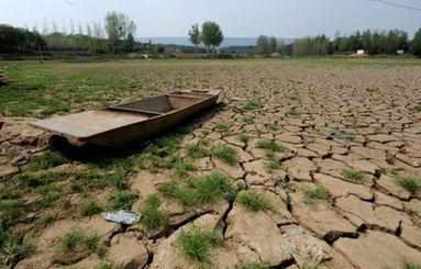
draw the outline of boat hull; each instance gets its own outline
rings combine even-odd
[[[142,100],[110,107],[104,110],[94,111],[89,111],[38,121],[33,123],[34,126],[48,130],[53,133],[53,139],[59,137],[62,142],[64,138],[68,143],[79,146],[88,145],[92,145],[104,147],[125,147],[129,145],[141,142],[154,136],[159,136],[164,132],[178,125],[197,114],[203,111],[207,110],[216,105],[220,94],[220,90],[211,90],[209,91],[189,91],[177,92],[159,96],[146,98]]]
[[[216,96],[201,102],[193,105],[187,108],[171,113],[142,122],[123,127],[113,130],[85,139],[78,139],[77,144],[81,145],[84,144],[90,144],[99,146],[114,147],[123,147],[132,144],[144,141],[155,136],[159,136],[170,129],[184,122],[196,114],[209,109],[216,104],[218,97]]]

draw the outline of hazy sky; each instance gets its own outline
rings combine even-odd
[[[421,11],[402,9],[391,7],[372,0],[0,0],[0,23],[31,27],[36,24],[40,30],[46,24],[50,25],[53,20],[62,28],[65,24],[69,30],[70,19],[76,24],[91,22],[102,22],[107,11],[114,10],[126,13],[135,20],[138,26],[137,36],[142,37],[171,36],[185,36],[191,24],[209,19],[218,22],[222,27],[226,36],[233,37],[254,37],[261,34],[274,35],[280,37],[298,37],[323,33],[333,36],[337,30],[343,33],[349,33],[357,29],[388,29],[397,28],[405,30],[412,34],[417,28],[421,27]],[[421,0],[387,0],[392,2],[414,6],[421,8]]]

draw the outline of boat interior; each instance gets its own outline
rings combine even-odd
[[[175,93],[159,96],[153,97],[149,97],[139,101],[131,102],[108,107],[108,110],[116,111],[131,112],[145,114],[149,116],[157,116],[161,115],[177,110],[187,107],[209,96],[204,94],[201,96],[197,94],[192,95],[186,94]]]

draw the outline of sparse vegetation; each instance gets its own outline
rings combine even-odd
[[[267,152],[269,153],[273,153],[282,152],[286,150],[286,148],[280,144],[278,144],[275,140],[263,139],[264,140],[259,140],[256,145],[257,147],[258,148],[263,149]]]
[[[260,109],[262,106],[262,104],[257,100],[250,100],[244,104],[242,108],[245,110],[250,111],[252,111]]]
[[[233,148],[224,144],[214,146],[211,151],[214,157],[223,161],[232,166],[236,165],[238,163],[239,157],[237,151]]]
[[[165,213],[160,210],[161,202],[158,196],[155,194],[156,195],[151,195],[146,199],[145,204],[142,211],[142,215],[141,222],[144,227],[147,231],[151,231],[158,230],[158,229],[166,227],[168,223],[168,217]]]
[[[118,191],[114,193],[113,193],[110,200],[110,208],[114,209],[115,210],[130,210],[133,204],[137,198],[138,196],[135,194],[129,191]]]
[[[365,177],[364,173],[362,172],[351,169],[346,169],[342,171],[342,176],[346,179],[353,182],[360,183],[364,181]]]
[[[17,262],[18,260],[23,259],[30,256],[34,250],[34,246],[30,242],[13,238],[6,232],[5,232],[0,225],[0,265],[10,266]]]
[[[215,130],[222,133],[227,133],[229,130],[229,126],[223,123],[218,123],[217,125],[216,123]]]
[[[104,210],[103,209],[95,200],[85,200],[81,203],[80,207],[82,208],[80,210],[81,216],[92,216],[100,213]]]
[[[412,263],[409,263],[405,264],[405,265],[403,269],[421,269],[421,265]]]
[[[92,253],[99,251],[100,249],[99,242],[100,244],[100,237],[95,234],[88,234],[78,229],[76,229],[69,232],[62,237],[60,241],[59,247],[57,250],[58,253],[65,255],[71,255],[75,253],[83,253],[87,256]]]
[[[159,190],[166,196],[175,199],[184,205],[189,206],[202,205],[212,203],[220,199],[233,192],[231,184],[226,176],[218,172],[214,172],[207,176],[195,178],[191,178],[183,182],[172,182],[162,185]]]
[[[242,134],[238,136],[239,141],[240,141],[245,144],[247,144],[250,139],[250,137],[248,135]]]
[[[210,257],[210,253],[212,249],[223,245],[223,240],[222,235],[215,231],[205,231],[200,229],[194,226],[190,231],[184,231],[178,236],[177,241],[178,244],[184,254],[185,255],[194,261],[201,263],[211,263]]]
[[[282,168],[282,166],[280,162],[278,160],[274,159],[272,159],[268,160],[265,164],[266,168],[268,172],[273,172],[273,170],[278,170]]]
[[[304,199],[305,203],[310,204],[312,204],[318,201],[321,201],[326,200],[329,198],[329,194],[328,190],[324,187],[320,185],[317,185],[317,186],[310,188],[304,191]]]
[[[38,171],[51,168],[54,167],[64,164],[68,162],[68,160],[57,152],[47,151],[47,152],[41,155],[37,156],[29,163],[28,168],[29,170],[34,171]]]
[[[209,155],[210,155],[209,150],[204,147],[201,143],[196,143],[198,144],[189,144],[187,147],[187,153],[190,158],[194,159],[198,159],[203,158]]]
[[[263,195],[253,191],[241,191],[237,196],[237,200],[240,204],[253,211],[267,210],[272,208],[272,206],[269,200],[263,196]]]
[[[397,184],[409,192],[409,193],[414,194],[421,190],[421,179],[413,177],[399,177],[395,180],[397,180]]]

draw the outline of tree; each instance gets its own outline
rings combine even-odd
[[[197,24],[193,24],[191,28],[188,33],[189,37],[190,40],[193,45],[197,48],[200,44],[201,40],[200,39],[200,32],[199,25]]]
[[[419,57],[421,57],[421,28],[416,32],[411,44],[412,48],[412,50],[413,54]]]
[[[125,42],[125,50],[128,52],[132,52],[134,50],[136,42],[135,41],[134,37],[132,33],[129,33],[126,41]]]
[[[276,37],[271,37],[269,40],[269,45],[270,51],[271,53],[275,53],[277,51],[278,47],[278,41]]]
[[[266,36],[262,35],[258,37],[256,44],[256,51],[257,53],[262,55],[266,55],[266,56],[270,54],[270,49],[269,38]]]
[[[208,22],[204,22],[202,25],[202,29],[201,33],[200,38],[207,49],[208,51],[212,50],[212,51],[221,44],[224,38],[223,33],[220,27],[217,23],[209,21]]]
[[[108,37],[110,43],[111,51],[115,53],[117,52],[121,39],[126,39],[129,33],[133,35],[136,30],[136,26],[135,22],[131,20],[127,15],[113,11],[108,13],[105,20],[107,25],[105,27]]]

